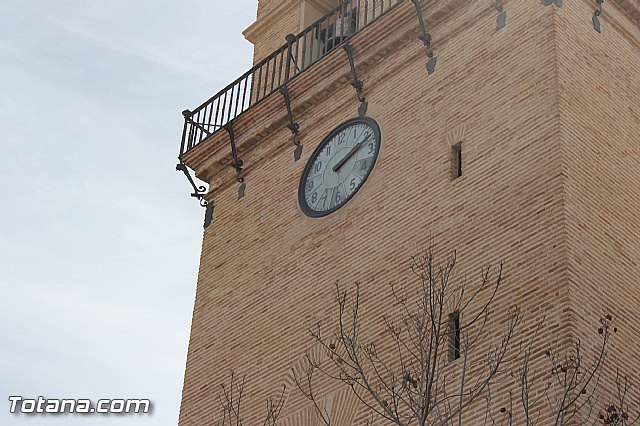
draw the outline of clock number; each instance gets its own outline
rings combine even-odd
[[[320,199],[320,206],[323,208],[326,202],[328,193],[328,189],[324,189],[326,190],[323,193],[323,194]]]
[[[307,185],[307,190],[310,191],[313,189],[313,180],[308,180]]]
[[[320,172],[322,168],[322,161],[318,161],[315,166],[314,171],[315,169],[316,174]]]
[[[338,136],[338,140],[337,144],[340,145],[346,142],[346,134],[343,132],[341,132]]]
[[[325,151],[325,156],[330,156],[331,152],[331,145],[327,145]]]
[[[353,178],[352,178],[349,184],[350,189],[353,191],[356,187],[356,181],[355,177]]]
[[[374,152],[375,148],[373,142],[372,142],[368,144],[369,150],[368,154],[372,154]]]
[[[330,208],[336,208],[342,203],[346,200],[346,192],[342,183],[336,187],[331,197]]]
[[[367,161],[362,161],[360,169],[361,171],[366,172],[367,168]]]
[[[316,203],[318,199],[318,197],[317,193],[314,192],[312,195],[311,199],[312,203]]]

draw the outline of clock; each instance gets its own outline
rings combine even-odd
[[[302,210],[309,217],[320,217],[325,216],[335,211],[347,203],[363,185],[374,167],[380,149],[381,137],[379,126],[374,120],[368,117],[357,117],[342,123],[328,134],[314,151],[305,167],[300,181],[298,193],[299,202]]]

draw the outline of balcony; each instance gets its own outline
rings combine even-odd
[[[404,0],[344,0],[340,5],[297,35],[287,35],[285,44],[208,100],[192,111],[186,110],[182,113],[185,119],[180,148],[179,159],[233,120],[303,73],[340,45],[348,38],[360,32]]]

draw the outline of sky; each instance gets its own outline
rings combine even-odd
[[[177,425],[178,415],[201,246],[204,209],[189,194],[191,189],[184,175],[174,170],[183,123],[181,110],[194,108],[251,67],[252,47],[241,32],[255,20],[256,0],[191,0],[187,2],[160,0],[0,0],[0,327],[0,425],[50,425]],[[120,416],[94,415],[9,415],[9,395],[27,398],[151,399],[153,414]]]

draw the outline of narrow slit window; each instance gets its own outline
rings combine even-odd
[[[455,361],[461,357],[461,332],[460,315],[458,311],[450,315],[449,327],[450,331],[450,360]]]
[[[456,179],[462,176],[463,171],[462,166],[462,143],[457,144],[452,146],[451,152],[452,154],[452,179]]]

